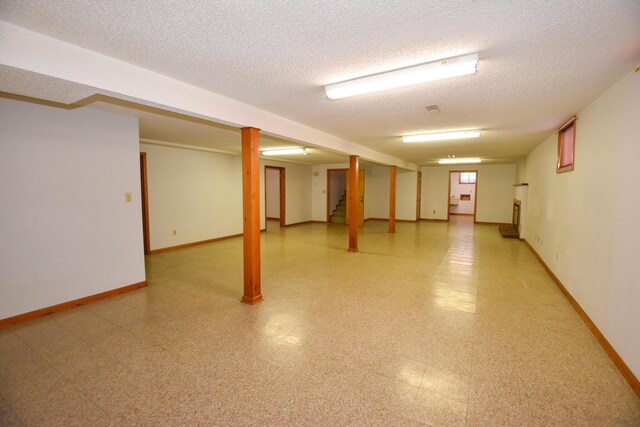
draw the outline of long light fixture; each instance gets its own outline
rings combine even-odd
[[[409,143],[433,141],[446,140],[463,139],[472,138],[476,138],[480,136],[481,132],[480,130],[463,130],[459,131],[455,131],[439,132],[420,134],[408,135],[401,136],[404,143]]]
[[[412,85],[430,81],[469,74],[477,73],[478,53],[461,56],[423,64],[377,74],[325,86],[325,91],[328,98],[332,100],[390,89]]]
[[[261,150],[261,154],[265,156],[270,156],[289,155],[300,154],[305,155],[309,154],[305,148],[299,147],[294,148],[274,149],[270,149],[262,151]]]
[[[449,158],[447,159],[442,159],[437,162],[440,164],[459,164],[476,163],[480,163],[482,159],[476,158]]]

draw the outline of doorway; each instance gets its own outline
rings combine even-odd
[[[341,168],[343,169],[327,169],[327,178],[326,205],[327,203],[326,220],[329,223],[346,223],[346,206],[347,200],[346,196],[347,192],[347,175],[348,169]]]
[[[475,224],[476,220],[477,195],[478,179],[478,170],[465,170],[461,171],[449,171],[448,211],[447,218],[448,222],[451,215],[472,216]]]
[[[149,221],[148,192],[147,167],[146,152],[140,152],[140,167],[141,189],[142,220],[143,228],[143,240],[144,254],[147,255],[150,253]]]
[[[285,208],[286,204],[285,195],[285,167],[265,166],[265,227],[267,226],[268,220],[278,220],[281,228],[286,226],[286,215]]]

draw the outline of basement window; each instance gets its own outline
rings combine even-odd
[[[459,176],[459,183],[462,184],[475,184],[476,182],[476,172],[461,172]]]
[[[558,152],[557,173],[562,173],[572,171],[574,170],[575,139],[576,129],[576,118],[574,117],[558,130]]]

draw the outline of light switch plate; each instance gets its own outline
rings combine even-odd
[[[129,203],[130,202],[132,201],[132,194],[128,192],[126,193],[125,194],[125,202]]]

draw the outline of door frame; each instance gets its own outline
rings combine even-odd
[[[265,229],[267,225],[267,169],[274,169],[279,171],[279,208],[280,216],[279,214],[280,227],[286,227],[286,195],[286,171],[285,167],[269,166],[265,164],[264,171],[264,182],[265,204],[264,214],[265,220]]]
[[[447,205],[446,203],[447,209],[447,222],[450,221],[450,209],[451,187],[451,174],[458,172],[476,172],[476,182],[474,185],[475,194],[474,199],[474,207],[473,220],[474,224],[478,222],[476,221],[477,209],[478,192],[479,182],[479,173],[477,169],[475,170],[449,170],[448,177],[448,190]]]
[[[148,255],[150,252],[149,220],[148,188],[147,167],[147,152],[140,152],[140,169],[141,191],[142,220],[143,224],[143,245],[144,255]]]
[[[330,169],[327,169],[326,174],[326,181],[327,179],[326,188],[326,222],[329,223],[331,214],[330,207],[330,175],[332,172],[343,171],[345,172],[345,179],[347,179],[348,173],[349,168],[334,168]]]
[[[416,202],[417,200],[416,213],[416,221],[420,221],[421,219],[421,201],[422,179],[422,173],[421,171],[417,171],[417,197]]]

